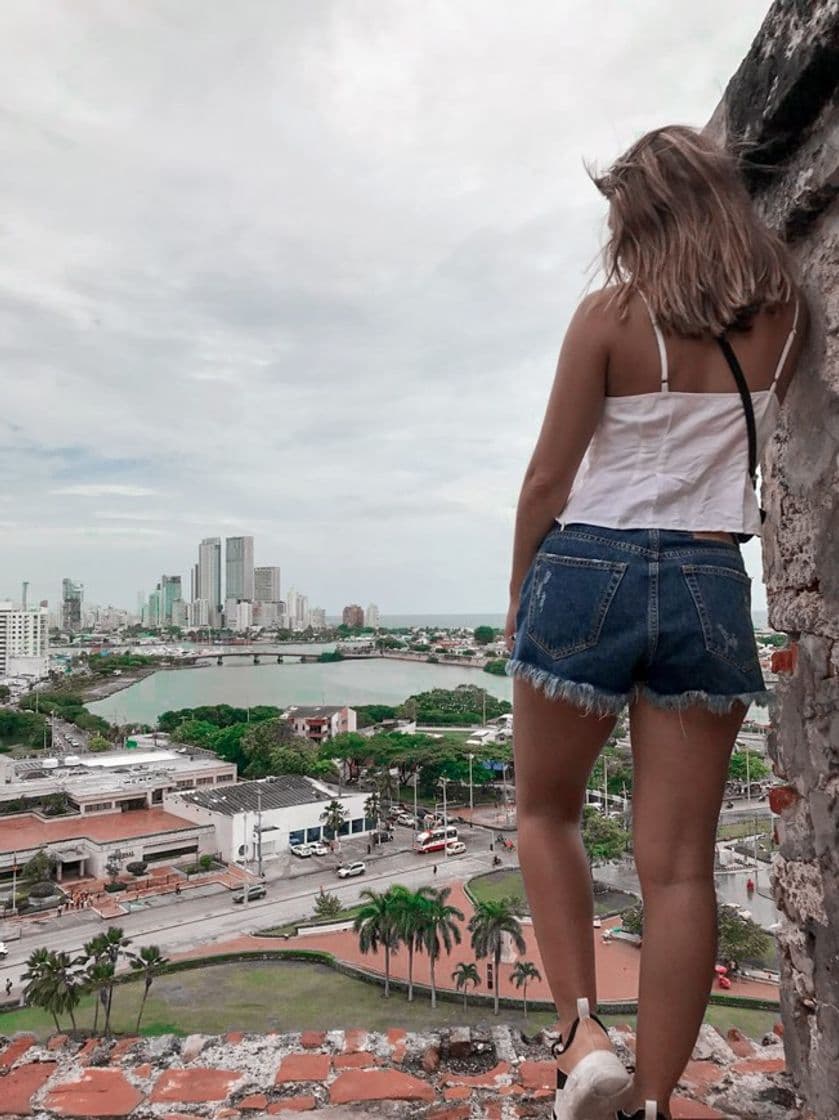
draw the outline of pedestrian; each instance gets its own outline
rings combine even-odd
[[[758,659],[741,543],[761,531],[761,510],[752,484],[808,336],[808,312],[788,250],[753,206],[738,155],[697,129],[668,125],[642,135],[604,174],[591,176],[608,207],[603,289],[586,295],[567,328],[539,436],[527,467],[516,512],[509,604],[504,633],[513,685],[516,781],[524,887],[533,904],[533,931],[561,1024],[555,1056],[563,1077],[554,1115],[575,1120],[600,1110],[618,1118],[664,1113],[693,1048],[705,1011],[717,928],[712,833],[721,808],[729,757],[750,701],[763,705],[770,699]],[[593,1011],[591,877],[581,874],[580,810],[589,774],[626,704],[632,714],[632,753],[644,780],[644,796],[635,803],[636,857],[645,908],[640,974],[669,980],[643,986],[639,1000],[634,1079],[630,1079]],[[521,389],[510,386],[509,406],[521,401]],[[825,442],[816,434],[812,454],[824,454]],[[777,518],[766,523],[776,549]],[[666,905],[675,890],[681,905]]]
[[[435,863],[433,866],[433,874],[436,875],[437,873],[437,866]]]
[[[489,847],[490,852],[494,852],[494,844],[491,840]]]
[[[7,978],[5,982],[5,993],[7,997],[11,994],[13,988],[13,984],[11,978]]]
[[[372,851],[372,847],[371,843],[368,842],[367,847],[367,854],[370,855]]]

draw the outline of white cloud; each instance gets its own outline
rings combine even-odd
[[[503,0],[322,0],[318,3],[96,5],[89,0],[58,0],[48,18],[27,0],[0,5],[0,99],[4,105],[3,254],[0,263],[0,320],[5,356],[0,474],[5,516],[18,525],[3,554],[6,591],[29,577],[35,594],[53,597],[62,575],[84,579],[90,599],[129,604],[164,571],[187,573],[201,536],[253,531],[259,563],[280,563],[290,582],[332,612],[348,601],[378,601],[384,610],[504,610],[515,497],[541,418],[565,323],[587,282],[602,227],[603,205],[584,172],[583,158],[606,162],[644,129],[672,120],[702,123],[709,117],[765,14],[766,0],[723,3],[522,0],[514,14]],[[141,510],[114,510],[114,499],[145,498]]]

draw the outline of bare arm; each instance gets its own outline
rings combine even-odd
[[[608,334],[603,308],[606,296],[601,291],[585,298],[573,316],[562,345],[555,376],[541,430],[523,482],[517,509],[510,593],[512,602],[518,601],[522,583],[540,543],[567,501],[575,476],[601,415],[605,394],[608,357]]]

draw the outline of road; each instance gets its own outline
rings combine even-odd
[[[371,887],[381,891],[398,882],[415,889],[424,884],[442,885],[471,877],[492,868],[491,833],[478,828],[460,833],[468,846],[465,855],[446,858],[441,853],[420,855],[404,849],[367,856],[365,843],[342,842],[341,863],[362,858],[369,868],[363,876],[347,880],[336,878],[334,856],[301,860],[288,856],[265,864],[269,898],[242,904],[232,903],[232,892],[223,887],[184,893],[176,900],[171,894],[153,905],[107,923],[88,911],[72,912],[40,923],[18,940],[5,940],[10,954],[0,965],[0,990],[9,976],[19,994],[26,960],[35,948],[44,947],[74,954],[82,952],[84,943],[111,924],[120,926],[136,947],[156,944],[167,957],[203,945],[293,921],[302,921],[312,916],[314,899],[321,886],[338,896],[346,907],[357,902],[363,889]],[[0,923],[0,940],[6,938],[10,924]],[[515,865],[515,853],[504,857],[505,865]],[[403,842],[410,836],[410,829],[404,829]],[[437,875],[431,870],[436,860]]]

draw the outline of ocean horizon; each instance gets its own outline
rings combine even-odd
[[[462,627],[474,628],[483,625],[501,629],[504,625],[507,616],[503,613],[479,612],[465,613],[414,614],[410,613],[400,614],[381,614],[379,620],[382,627],[389,628],[412,627],[435,627],[452,629]],[[754,625],[759,628],[765,628],[768,624],[767,610],[752,610],[752,617]],[[327,623],[338,625],[342,620],[339,616],[327,616]]]

